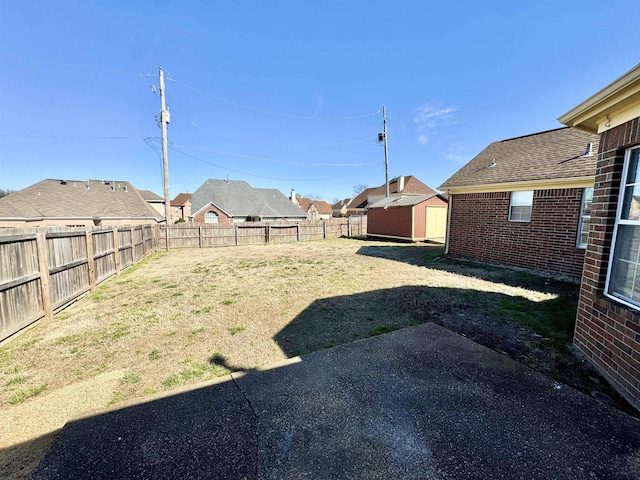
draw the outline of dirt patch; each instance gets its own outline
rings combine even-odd
[[[442,247],[339,239],[333,240],[223,248],[178,250],[156,254],[101,285],[98,289],[48,322],[43,322],[0,349],[0,405],[4,429],[0,429],[0,477],[5,478],[26,478],[44,452],[58,429],[71,418],[86,411],[131,401],[240,370],[249,370],[293,356],[428,321],[436,322],[591,395],[594,390],[608,396],[617,408],[634,412],[588,365],[573,354],[570,346],[578,286],[513,270],[442,259]]]

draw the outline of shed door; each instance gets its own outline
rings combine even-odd
[[[446,206],[426,206],[426,228],[425,239],[438,240],[444,241],[446,233]]]

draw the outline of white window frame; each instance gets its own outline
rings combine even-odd
[[[533,202],[534,190],[527,190],[525,191],[512,191],[510,194],[509,213],[508,220],[511,222],[515,222],[524,223],[531,222],[532,216],[533,206]],[[513,207],[530,207],[529,219],[514,219],[512,216],[512,211]],[[514,194],[530,194],[530,203],[514,203]],[[523,202],[520,199],[519,202]]]
[[[581,249],[586,249],[588,241],[588,225],[590,224],[591,210],[586,216],[584,212],[586,205],[587,194],[590,190],[591,203],[593,203],[593,195],[594,187],[588,187],[583,189],[581,201],[579,222],[578,226],[576,242],[576,248]],[[585,222],[588,218],[587,229],[587,240],[585,243],[581,243],[581,239]]]
[[[627,180],[628,172],[631,156],[636,150],[640,156],[640,146],[633,148],[629,148],[625,153],[624,165],[622,175],[618,199],[614,230],[612,240],[604,292],[605,296],[639,311],[640,309],[640,298],[636,301],[621,294],[616,295],[610,292],[611,284],[611,276],[614,264],[617,243],[618,229],[619,225],[630,225],[640,228],[640,219],[634,220],[621,219],[625,193],[627,185]],[[640,269],[637,270],[636,275],[640,274]],[[637,167],[640,171],[640,160]],[[630,185],[638,185],[637,183]]]
[[[205,223],[208,224],[219,224],[219,215],[215,212],[210,210],[205,213]],[[207,218],[213,218],[216,220],[214,221],[207,221]]]

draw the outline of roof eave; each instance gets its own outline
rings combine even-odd
[[[464,185],[440,186],[450,194],[478,193],[491,192],[497,192],[527,190],[541,190],[559,188],[586,188],[594,186],[595,175],[591,176],[575,177],[568,178],[549,179],[526,181],[473,185]]]
[[[600,133],[599,124],[608,119],[616,113],[629,108],[640,102],[640,63],[624,75],[599,91],[568,112],[558,118],[561,123],[594,133]]]

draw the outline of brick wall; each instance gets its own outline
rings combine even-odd
[[[640,144],[640,120],[636,119],[605,132],[601,135],[588,242],[578,308],[574,343],[597,367],[619,392],[627,398],[636,408],[640,409],[640,311],[626,306],[604,295],[607,272],[625,152],[627,148]]]
[[[583,189],[577,188],[534,191],[531,222],[509,222],[510,192],[498,192],[452,195],[450,199],[451,217],[449,241],[449,254],[455,257],[465,258],[488,263],[519,267],[557,274],[567,275],[576,279],[580,278],[584,259],[584,249],[576,248],[577,232],[579,223],[580,207]]]
[[[210,206],[199,213],[195,215],[193,221],[196,223],[205,223],[205,216],[207,212],[212,211],[218,214],[219,218],[218,220],[219,224],[223,225],[228,224],[232,224],[234,219],[229,218],[226,214],[214,206],[210,205]]]

